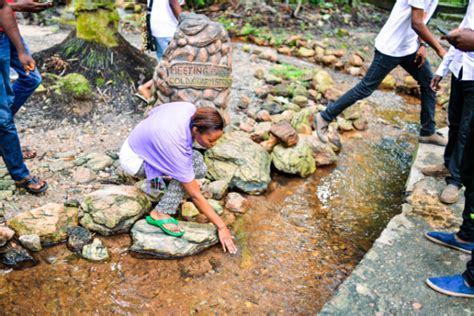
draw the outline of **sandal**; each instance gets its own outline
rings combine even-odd
[[[30,148],[25,146],[26,147],[22,147],[21,149],[23,157],[24,160],[33,159],[37,156],[37,154],[36,150]]]
[[[151,100],[147,99],[142,95],[140,93],[136,93],[133,95],[142,101],[147,105],[150,105]]]
[[[39,194],[44,192],[48,189],[48,185],[47,182],[43,181],[36,177],[31,177],[31,176],[19,181],[15,181],[15,183],[16,187],[20,189],[24,189],[28,192],[32,194]],[[41,182],[43,183],[41,187],[37,189],[30,186],[33,184],[41,184]]]
[[[183,231],[177,232],[173,232],[169,230],[164,227],[165,224],[174,224],[178,226],[178,221],[174,218],[173,217],[166,219],[156,220],[154,219],[150,216],[146,216],[146,221],[148,224],[156,226],[162,229],[165,233],[174,237],[179,237],[183,236],[185,232]]]

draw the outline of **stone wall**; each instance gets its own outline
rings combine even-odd
[[[229,98],[232,81],[231,77],[232,55],[230,40],[227,32],[221,24],[211,21],[205,16],[192,13],[182,13],[180,17],[179,25],[172,41],[166,50],[162,60],[155,70],[154,79],[157,97],[157,104],[179,101],[185,101],[193,103],[197,106],[210,106],[225,110]]]

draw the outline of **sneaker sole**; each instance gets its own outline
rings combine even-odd
[[[429,240],[437,244],[439,244],[447,247],[450,248],[460,251],[467,254],[471,254],[472,251],[467,250],[441,241],[428,235],[429,234],[425,233],[424,236]]]
[[[450,296],[460,297],[469,298],[474,298],[474,294],[472,295],[470,294],[458,293],[445,290],[432,283],[429,279],[426,279],[426,284],[432,289],[440,293]]]

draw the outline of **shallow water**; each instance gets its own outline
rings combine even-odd
[[[147,260],[135,258],[126,251],[131,239],[126,235],[102,238],[111,251],[112,258],[110,262],[95,264],[78,258],[61,245],[46,250],[38,254],[41,263],[33,268],[21,271],[3,270],[0,279],[0,309],[6,314],[36,314],[79,313],[105,314],[114,313],[126,315],[160,313],[208,314],[212,312],[235,314],[251,313],[304,314],[317,312],[352,270],[383,229],[392,216],[400,212],[404,186],[411,161],[411,154],[414,149],[414,122],[407,113],[403,100],[399,99],[387,117],[380,118],[383,108],[373,117],[369,131],[345,134],[343,151],[339,156],[338,167],[320,168],[311,178],[305,179],[275,175],[272,191],[263,196],[249,198],[252,206],[248,213],[236,220],[234,227],[239,253],[234,256],[224,254],[218,246],[194,257],[177,260]],[[396,116],[402,119],[395,122],[391,118]]]

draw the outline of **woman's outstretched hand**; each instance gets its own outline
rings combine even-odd
[[[218,228],[218,236],[223,248],[223,251],[226,252],[226,251],[232,254],[238,253],[237,252],[237,248],[234,243],[233,238],[229,230],[226,226],[222,226],[224,227]]]

